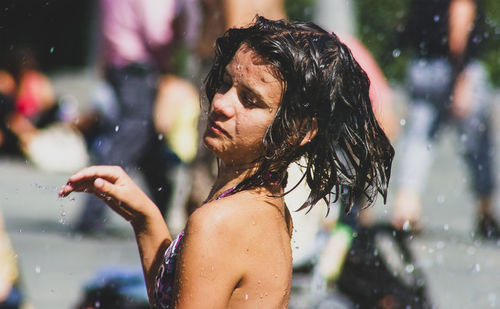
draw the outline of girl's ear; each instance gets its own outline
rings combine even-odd
[[[300,143],[300,146],[303,146],[311,141],[316,135],[318,131],[318,125],[317,118],[315,117],[313,117],[311,127],[304,137]]]

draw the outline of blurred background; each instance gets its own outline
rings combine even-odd
[[[84,214],[98,212],[83,195],[60,200],[56,193],[72,172],[91,163],[101,162],[108,140],[104,137],[126,131],[120,120],[120,100],[114,80],[109,77],[110,64],[103,39],[102,7],[97,0],[2,0],[0,6],[0,192],[0,265],[7,265],[0,272],[0,308],[71,308],[146,308],[140,263],[132,231],[118,216],[108,212],[90,219]],[[349,275],[342,269],[352,241],[360,232],[352,226],[370,226],[392,222],[398,184],[403,177],[398,172],[406,159],[402,155],[410,118],[412,96],[407,85],[407,74],[415,54],[401,42],[410,14],[411,0],[306,0],[254,1],[256,7],[248,8],[238,0],[179,0],[173,9],[177,17],[171,17],[172,37],[168,42],[168,64],[154,69],[156,97],[151,102],[153,141],[129,170],[144,189],[164,204],[165,219],[175,234],[181,230],[190,211],[201,202],[214,171],[213,161],[198,143],[198,132],[203,125],[204,111],[200,104],[201,85],[211,60],[213,40],[229,26],[248,24],[256,12],[265,16],[315,22],[326,29],[336,32],[351,49],[379,92],[374,102],[378,118],[397,149],[387,204],[379,199],[375,206],[357,217],[354,225],[339,217],[339,205],[327,217],[325,208],[309,214],[294,214],[296,236],[293,242],[295,269],[290,308],[354,308],[356,302],[336,281]],[[426,181],[422,184],[418,219],[419,229],[411,230],[404,243],[413,254],[410,260],[403,259],[394,232],[375,251],[388,266],[387,272],[420,297],[429,299],[432,305],[420,304],[422,308],[498,308],[500,304],[500,232],[489,224],[481,238],[481,217],[474,212],[477,196],[464,154],[468,139],[475,140],[461,131],[457,134],[453,122],[439,131],[441,138],[424,145],[433,155]],[[498,124],[500,93],[500,1],[484,0],[481,4],[483,26],[474,39],[482,47],[476,58],[484,67],[488,91],[488,155],[494,163],[498,161],[500,128]],[[162,147],[161,170],[166,180],[154,187],[143,155],[158,144]],[[499,217],[499,197],[495,186],[488,194],[492,217]],[[406,308],[390,297],[371,308]],[[484,166],[498,184],[500,168],[497,163]],[[346,238],[339,238],[339,219],[350,228]],[[374,286],[380,285],[381,276],[366,279]],[[130,144],[120,149],[125,153],[136,138],[130,137]],[[324,252],[328,245],[340,254]],[[414,284],[404,280],[408,276],[418,281]],[[273,3],[281,9],[269,8],[266,4]],[[96,220],[96,225],[84,225],[89,220]],[[144,67],[133,67],[143,75]],[[288,200],[288,205],[293,211],[294,201]],[[321,260],[328,266],[318,269]],[[479,174],[483,175],[483,166],[478,166]],[[436,22],[444,16],[435,15]]]

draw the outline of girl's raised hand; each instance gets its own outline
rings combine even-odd
[[[157,208],[151,200],[147,196],[133,181],[120,166],[93,166],[81,170],[70,177],[66,185],[61,188],[58,196],[65,197],[74,192],[84,192],[91,193],[104,200],[111,208],[125,219],[133,224],[138,223],[143,220],[145,215],[150,211]]]

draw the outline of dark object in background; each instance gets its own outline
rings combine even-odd
[[[94,33],[96,25],[96,0],[76,0],[72,1],[58,0],[43,1],[35,0],[2,0],[0,14],[0,66],[5,67],[9,63],[5,63],[14,49],[23,46],[28,46],[32,47],[42,71],[49,71],[72,68],[82,68],[92,63],[94,59],[97,41]]]
[[[405,308],[420,309],[433,308],[426,289],[424,275],[415,263],[415,260],[408,245],[409,233],[398,231],[389,225],[378,224],[368,228],[359,228],[357,237],[353,239],[351,248],[346,257],[342,271],[337,282],[337,288],[355,304],[355,308],[364,309],[394,309]],[[387,263],[388,259],[397,263]],[[384,247],[389,247],[389,251]]]
[[[82,298],[73,309],[87,309],[91,308],[108,309],[150,309],[143,273],[141,269],[122,267],[111,267],[104,268],[97,272],[96,276],[85,286]]]
[[[9,294],[6,299],[2,302],[0,302],[0,309],[17,309],[21,308],[24,300],[24,298],[18,283],[12,287],[12,288]]]

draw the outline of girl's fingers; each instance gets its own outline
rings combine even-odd
[[[99,194],[116,199],[120,199],[116,196],[116,189],[114,185],[106,180],[101,178],[96,178],[93,184],[96,192]]]
[[[132,180],[124,171],[121,167],[109,166],[93,166],[81,170],[69,178],[68,183],[61,188],[58,196],[65,197],[74,192],[84,192],[93,194],[101,199],[116,212],[129,221],[133,220],[144,204],[149,204],[150,200],[135,184]]]
[[[94,166],[86,168],[79,171],[70,177],[66,185],[62,187],[59,193],[60,196],[66,196],[72,192],[83,192],[83,191],[91,193],[95,191],[95,180],[99,178],[111,183],[116,183],[120,177],[124,177],[125,175],[124,171],[120,167],[112,166]]]
[[[59,193],[60,196],[64,197],[73,192],[85,192],[90,193],[103,194],[115,197],[116,194],[114,184],[121,178],[127,177],[125,173],[121,167],[111,166],[90,166],[92,167],[85,168],[79,171],[70,177],[66,185],[62,187]]]
[[[81,170],[73,175],[69,178],[69,182],[77,182],[86,179],[104,178],[111,182],[115,182],[123,173],[123,171],[120,167],[112,166],[92,166]]]
[[[94,179],[85,179],[87,180],[83,180],[76,182],[69,182],[61,188],[59,195],[64,197],[68,195],[73,192],[86,192],[91,193],[95,192],[94,185],[93,186]]]
[[[71,184],[67,184],[62,186],[60,191],[59,194],[60,197],[65,197],[69,195],[73,190],[73,186]]]

